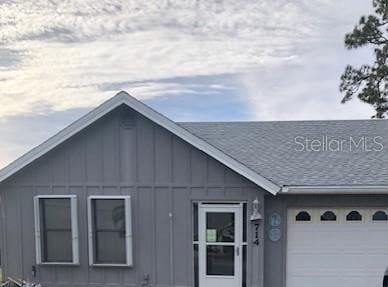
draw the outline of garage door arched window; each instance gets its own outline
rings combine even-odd
[[[388,216],[385,212],[380,210],[381,211],[376,211],[373,215],[372,220],[375,221],[386,221],[388,220]]]
[[[335,213],[332,211],[327,211],[322,214],[320,219],[322,220],[320,221],[336,221],[337,218]]]
[[[362,221],[362,216],[359,212],[354,210],[354,211],[349,212],[346,217],[346,220],[349,221]]]
[[[296,221],[311,221],[311,217],[309,213],[306,211],[300,211],[296,216]]]

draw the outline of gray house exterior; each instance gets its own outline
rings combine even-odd
[[[388,265],[388,126],[386,121],[259,122],[225,123],[174,123],[128,95],[122,92],[0,172],[0,241],[3,278],[10,276],[40,282],[45,286],[248,286],[284,287],[305,286],[381,286],[385,269]],[[312,146],[305,139],[317,139],[324,135],[343,140],[342,149]],[[111,205],[125,209],[118,216],[125,224],[118,226],[114,216],[105,216]],[[54,216],[62,207],[65,212],[63,221]],[[68,227],[54,228],[55,223]]]

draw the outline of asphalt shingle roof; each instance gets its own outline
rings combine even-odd
[[[301,185],[314,186],[343,185],[388,185],[388,120],[341,120],[335,121],[252,122],[201,122],[179,123],[178,124],[263,176],[277,184],[283,186]]]

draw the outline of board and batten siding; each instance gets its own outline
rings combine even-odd
[[[5,275],[31,279],[31,269],[35,264],[33,196],[54,194],[58,195],[75,194],[78,198],[78,213],[80,266],[37,266],[37,279],[45,286],[141,286],[145,275],[149,275],[151,286],[193,286],[192,225],[191,202],[198,200],[218,200],[247,201],[250,213],[252,200],[258,196],[264,206],[264,191],[241,176],[159,126],[125,106],[120,106],[87,128],[4,182],[0,186],[0,192],[4,205],[5,222],[3,228],[5,234],[4,251]],[[87,197],[91,195],[130,195],[132,199],[133,244],[134,262],[133,267],[90,267],[88,261],[87,217]],[[248,286],[262,286],[264,269],[263,244],[256,246],[248,245]],[[248,228],[249,244],[252,236],[250,223]]]

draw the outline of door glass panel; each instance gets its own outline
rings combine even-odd
[[[230,276],[234,276],[234,246],[207,245],[207,275]]]
[[[234,223],[235,221],[235,217],[234,213],[228,212],[222,212],[218,213],[214,212],[207,212],[206,215],[206,242],[234,242],[235,238],[235,227]]]

